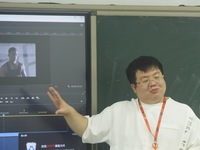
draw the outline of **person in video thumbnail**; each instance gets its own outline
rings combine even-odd
[[[0,77],[25,77],[27,76],[26,73],[24,65],[18,61],[18,53],[16,48],[15,47],[11,47],[10,49],[9,47],[8,54],[9,60],[4,64],[1,66],[0,71]]]

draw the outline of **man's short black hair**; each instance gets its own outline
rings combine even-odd
[[[8,52],[9,54],[14,51],[14,52],[18,50],[14,47],[10,47],[12,48],[9,48]]]
[[[162,65],[159,61],[159,60],[154,57],[150,56],[141,56],[137,58],[132,61],[128,66],[126,70],[126,74],[128,79],[131,85],[132,84],[136,84],[136,73],[137,71],[141,71],[145,72],[152,68],[158,68],[164,76],[164,73]]]

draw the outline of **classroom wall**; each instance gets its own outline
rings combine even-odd
[[[48,3],[53,3],[70,4],[86,4],[103,5],[140,5],[145,6],[143,5],[158,6],[178,6],[182,5],[189,6],[198,6],[200,5],[200,1],[196,0],[122,0],[99,0],[101,1],[95,0],[0,0],[0,2],[15,2],[32,3],[37,3],[41,2]]]
[[[94,11],[92,17],[92,31],[96,31],[91,34],[92,38],[92,74],[93,74],[92,79],[92,115],[100,111],[107,106],[118,100],[122,100],[131,96],[133,96],[124,92],[131,92],[127,82],[122,76],[123,70],[119,70],[122,68],[124,69],[127,61],[127,57],[131,54],[123,52],[121,55],[121,49],[131,51],[131,47],[137,48],[141,47],[143,54],[149,54],[151,52],[160,58],[164,64],[164,66],[168,66],[170,68],[166,68],[166,76],[169,83],[169,95],[180,100],[186,101],[187,104],[188,102],[200,117],[199,93],[200,83],[200,75],[198,59],[200,46],[198,41],[199,41],[199,29],[200,19],[199,21],[200,11],[199,7],[157,8],[153,12],[151,8],[143,7],[145,8],[117,7],[98,7],[98,11],[95,11],[96,7],[91,7],[87,6],[87,8],[81,6],[81,8],[86,9],[90,8]],[[146,33],[138,34],[132,34],[128,31],[132,24],[131,20],[138,19],[133,16],[144,15],[156,16],[159,12],[161,16],[172,16],[176,15],[177,17],[171,21],[166,23],[162,21],[157,21],[162,24],[161,27],[165,28],[165,23],[167,28],[171,27],[170,32],[171,37],[165,36],[161,36],[163,41],[155,45],[156,38],[146,37],[146,42],[150,39],[153,40],[152,45],[144,44],[141,42],[136,42],[136,44],[131,41],[126,41],[127,37],[126,34],[120,32],[122,27],[121,25],[125,25],[126,32],[130,37],[131,40],[133,35],[140,35],[138,40],[143,41],[142,35]],[[8,0],[5,2],[12,2],[16,3],[21,2],[35,3],[42,2],[52,2],[70,4],[103,4],[107,5],[111,4],[122,5],[144,5],[177,6],[181,5],[194,6],[198,6],[200,3],[198,4],[197,0],[170,0],[166,1],[154,0],[140,0],[136,1],[124,0],[123,3],[119,0],[101,0],[101,2],[93,0],[79,0],[75,1],[63,0],[42,0],[29,1],[23,0]],[[161,31],[153,24],[160,26],[157,22],[150,22],[151,27],[146,21],[153,21],[155,18],[144,17],[144,23],[147,27],[143,26],[143,29],[149,29],[158,31],[155,33],[162,33],[166,30]],[[176,61],[176,57],[178,58],[180,54],[187,58],[182,64],[176,63],[176,65],[169,65],[169,63]],[[68,8],[73,9],[74,7],[59,5],[54,6],[54,5],[49,6],[43,5],[46,8],[55,8],[64,9]],[[177,43],[176,37],[172,34],[178,31],[178,33],[180,42],[173,48],[173,44],[167,44],[168,40],[172,40],[172,43]],[[105,150],[110,149],[104,144],[97,146],[99,150]],[[184,30],[185,25],[196,33],[190,36],[190,30]],[[170,51],[175,51],[177,55],[172,55],[166,51],[168,47]],[[190,22],[191,20],[190,15],[199,18],[194,20],[198,22]],[[158,53],[153,49],[165,51],[167,53]],[[187,38],[195,39],[188,44],[187,42]],[[192,74],[189,69],[193,64],[197,64],[192,69]],[[163,49],[162,42],[166,42],[166,49]],[[118,91],[118,87],[125,87],[119,93]],[[152,50],[148,52],[143,52],[148,48],[152,48]],[[125,41],[115,41],[119,38]],[[125,45],[116,45],[121,43],[125,43]],[[136,27],[142,27],[139,23]],[[154,36],[160,39],[160,35]],[[101,57],[101,55],[107,56],[107,58]],[[181,17],[189,17],[189,19],[185,18],[178,18]],[[125,19],[125,21],[120,21],[119,19]],[[180,27],[184,29],[178,29],[175,27]],[[139,49],[137,53],[134,57],[139,54]],[[170,73],[175,71],[175,75]],[[101,78],[97,78],[97,73]],[[112,97],[114,92],[116,97]],[[99,84],[95,83],[98,79]],[[136,29],[132,31],[141,31]],[[101,83],[106,83],[105,85],[101,85]],[[121,15],[127,16],[122,18]],[[105,39],[105,31],[107,36]],[[113,39],[108,37],[113,36]],[[195,53],[190,53],[191,50]],[[171,84],[175,87],[170,87]],[[114,36],[119,34],[121,36]],[[193,85],[195,89],[193,92]],[[109,41],[110,39],[115,42]],[[175,68],[174,71],[171,67]],[[139,19],[143,19],[140,16]],[[130,27],[128,29],[126,25]],[[136,52],[130,52],[134,54]],[[38,7],[34,5],[33,7]]]

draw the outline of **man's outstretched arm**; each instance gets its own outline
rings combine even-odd
[[[47,93],[49,97],[52,101],[57,109],[56,114],[58,114],[63,115],[66,121],[69,126],[75,133],[81,137],[86,129],[88,124],[88,119],[84,116],[79,113],[71,106],[66,102],[63,99],[57,91],[52,87],[50,87]]]

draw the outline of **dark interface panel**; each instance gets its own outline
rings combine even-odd
[[[84,115],[90,113],[89,107],[91,102],[90,97],[90,74],[89,27],[89,12],[45,12],[36,10],[31,12],[25,11],[17,12],[2,12],[0,15],[0,149],[4,150],[83,150],[90,149],[90,146],[82,143],[81,138],[76,135],[68,126],[63,117],[54,115],[56,110],[54,106],[47,95],[48,87],[53,86],[58,90],[63,98],[79,112]]]
[[[51,16],[39,15],[41,16],[33,15],[0,15],[0,92],[0,115],[38,115],[51,114],[55,112],[55,109],[47,96],[47,91],[50,85],[51,86],[55,87],[66,100],[72,105],[84,113],[86,104],[86,37],[85,16]],[[15,49],[16,51],[15,58],[9,53],[9,49]],[[20,75],[22,68],[27,76]],[[11,61],[16,61],[18,65],[13,64]]]
[[[34,116],[28,117],[10,117],[0,118],[1,131],[0,136],[0,149],[3,150],[84,150],[89,149],[89,146],[82,143],[81,138],[76,135],[75,133],[70,130],[66,123],[63,119],[63,117],[42,116],[38,117]],[[4,127],[1,126],[4,124]]]

